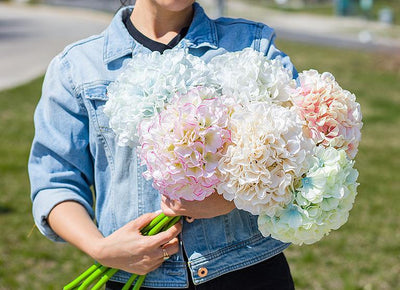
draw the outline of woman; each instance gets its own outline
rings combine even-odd
[[[32,188],[33,212],[36,224],[42,233],[52,240],[69,242],[99,262],[109,267],[121,269],[107,285],[107,289],[120,289],[131,273],[148,274],[142,288],[189,289],[293,289],[293,283],[287,263],[282,252],[288,245],[270,238],[264,238],[257,229],[257,217],[236,209],[234,205],[216,193],[200,202],[172,201],[160,196],[142,176],[144,168],[140,166],[133,148],[117,146],[114,135],[102,110],[107,99],[106,88],[124,69],[129,60],[137,54],[157,50],[162,52],[173,47],[184,49],[206,61],[217,55],[250,47],[262,52],[269,58],[281,58],[283,63],[297,75],[289,59],[275,47],[273,30],[265,25],[244,20],[223,18],[211,21],[199,5],[192,0],[137,0],[135,7],[123,7],[115,16],[110,25],[103,33],[70,45],[50,63],[44,82],[42,96],[35,114],[36,135],[33,142],[29,165]],[[168,215],[191,216],[167,231],[151,237],[141,236],[140,229],[156,216],[160,208]]]

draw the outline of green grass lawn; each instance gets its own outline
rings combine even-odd
[[[289,54],[299,70],[311,68],[332,72],[343,87],[355,93],[362,107],[364,118],[363,138],[357,160],[356,166],[360,173],[360,181],[359,193],[347,224],[318,243],[310,246],[291,246],[286,253],[298,289],[395,289],[400,283],[400,179],[397,175],[400,171],[400,69],[400,57],[371,54],[357,51],[340,50],[287,42],[280,42],[279,47]],[[29,195],[29,186],[26,165],[33,133],[33,111],[39,97],[42,77],[28,84],[11,90],[0,92],[0,118],[1,122],[0,145],[0,289],[58,289],[91,263],[90,259],[69,245],[51,243],[36,230],[28,237],[33,225]]]
[[[355,93],[362,107],[364,124],[360,149],[356,161],[356,166],[360,173],[359,182],[359,193],[347,224],[315,245],[299,247],[291,246],[287,253],[298,289],[396,289],[400,284],[400,181],[398,175],[400,171],[400,56],[368,54],[355,51],[339,50],[285,42],[279,46],[292,57],[292,59],[299,71],[312,67],[322,71],[331,71],[343,87]]]

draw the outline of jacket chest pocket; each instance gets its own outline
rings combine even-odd
[[[109,119],[104,112],[104,106],[108,100],[107,91],[107,85],[100,85],[98,86],[92,87],[84,89],[84,97],[88,104],[90,117],[93,126],[98,133],[105,134],[110,134],[114,135],[113,131],[109,125]]]

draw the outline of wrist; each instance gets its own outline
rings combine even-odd
[[[87,245],[84,250],[84,252],[95,260],[97,261],[101,261],[103,259],[105,246],[105,238],[103,237],[96,237],[86,243]]]

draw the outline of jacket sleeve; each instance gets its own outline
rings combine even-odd
[[[281,51],[276,47],[275,42],[276,35],[273,29],[265,25],[264,25],[261,32],[260,47],[260,51],[264,53],[268,59],[280,59],[284,67],[291,71],[294,79],[298,79],[298,73],[296,69],[290,59],[290,57]]]
[[[28,168],[31,185],[31,193],[33,216],[36,224],[41,233],[53,241],[63,241],[48,225],[47,218],[51,210],[58,204],[65,201],[76,201],[84,206],[93,219],[93,196],[90,188],[93,183],[93,163],[89,149],[89,128],[87,112],[80,96],[76,94],[70,73],[69,63],[59,54],[50,64],[44,80],[41,98],[36,109],[34,118],[35,128],[35,135],[32,146],[29,161]]]

